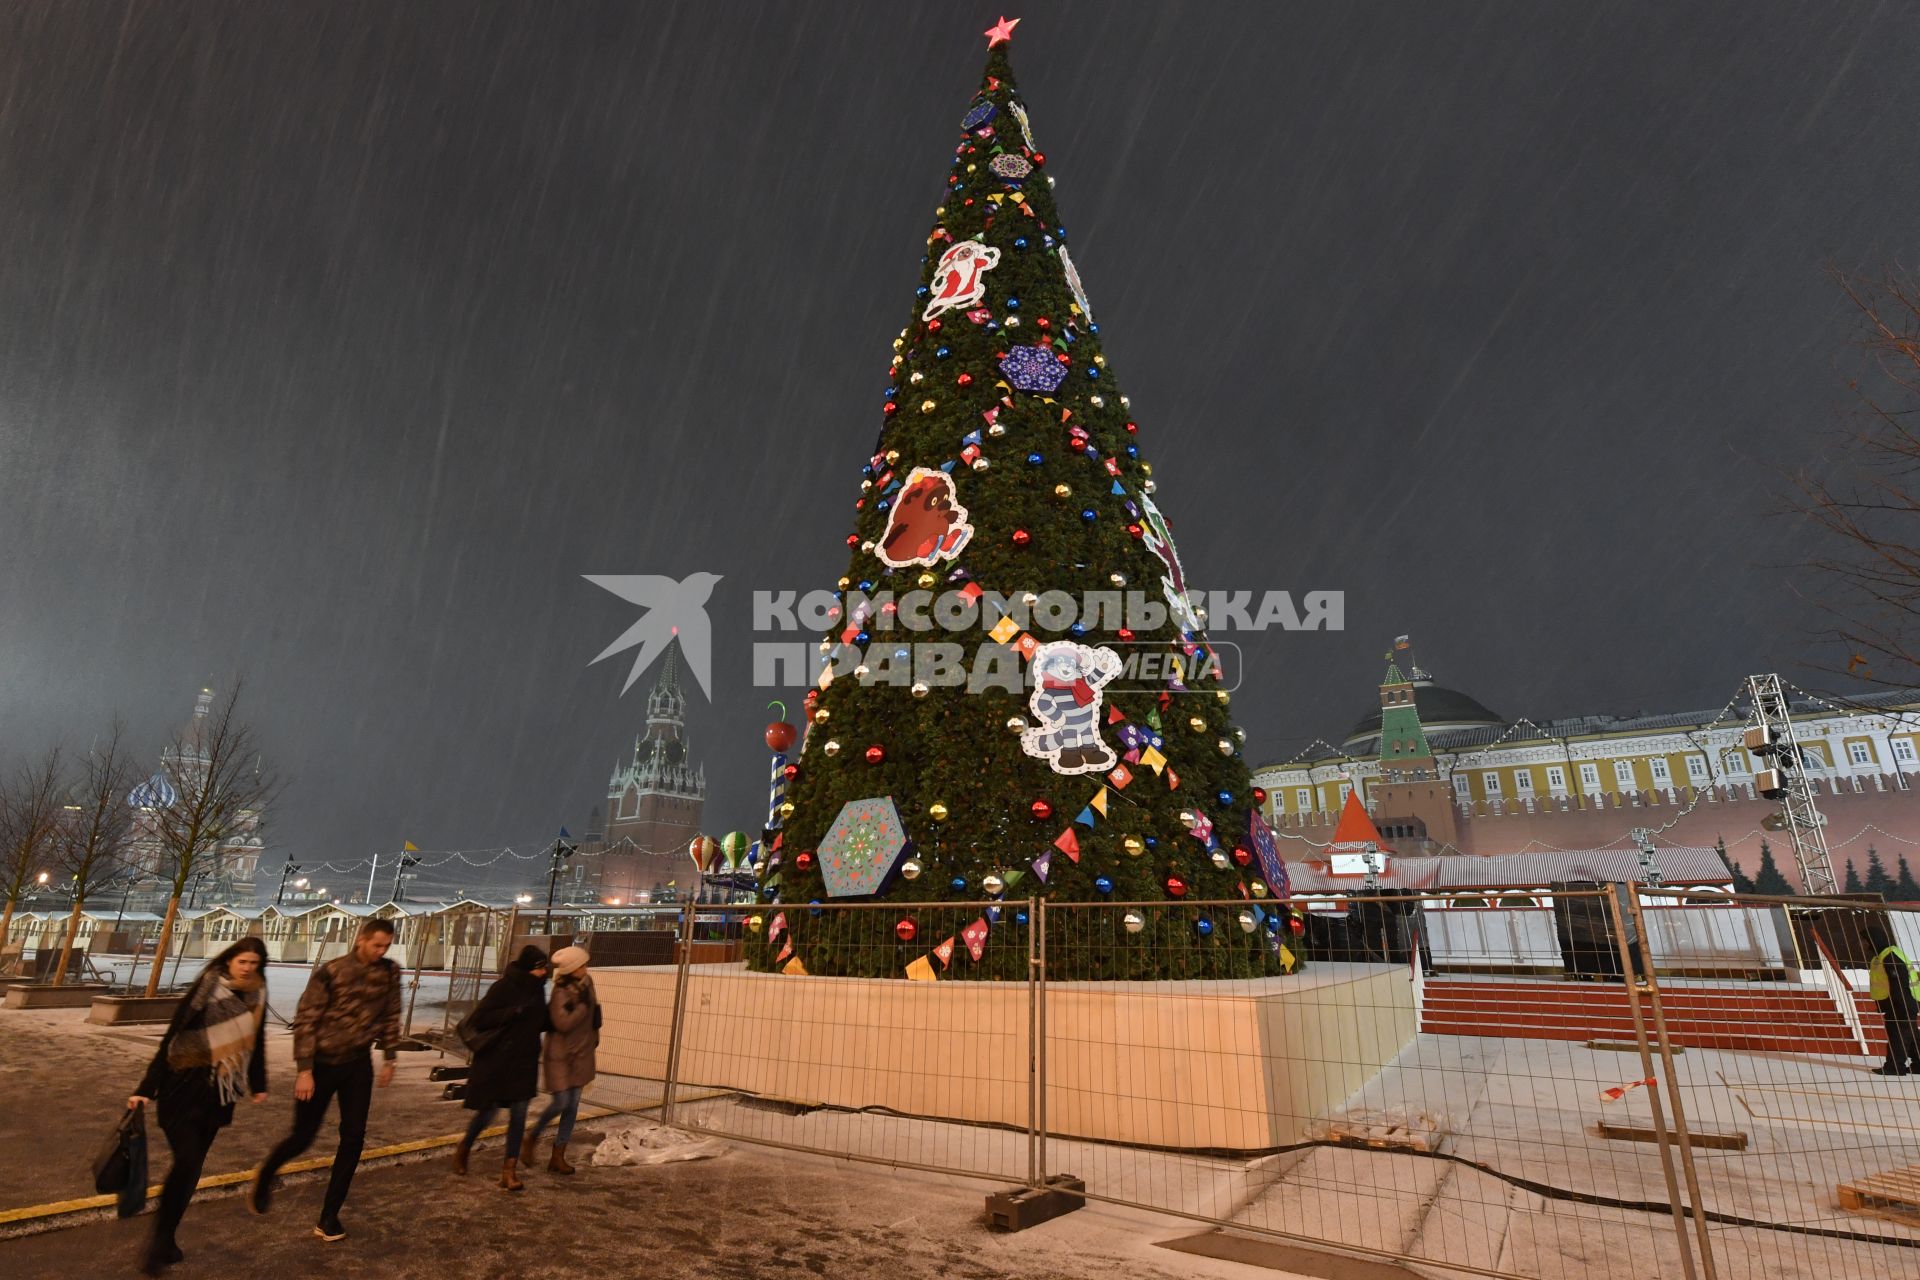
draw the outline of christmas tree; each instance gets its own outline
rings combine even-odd
[[[1906,856],[1902,855],[1898,857],[1898,875],[1894,882],[1889,901],[1910,902],[1920,901],[1920,882],[1916,882]]]
[[[747,943],[750,964],[820,974],[1025,979],[1025,947],[976,946],[987,931],[1028,927],[1018,899],[1115,903],[1094,945],[1049,958],[1049,973],[1065,977],[1230,977],[1283,972],[1297,964],[1296,923],[1273,900],[1286,894],[1285,874],[1241,753],[1219,667],[1193,606],[1126,398],[1118,388],[1053,200],[1050,160],[1037,146],[1007,58],[1011,22],[992,29],[982,85],[960,115],[953,163],[929,232],[909,325],[894,342],[879,436],[862,468],[839,611],[821,646],[822,674],[807,698],[807,735],[790,779],[779,842],[762,862],[761,900],[773,905]],[[1007,908],[983,912],[958,951],[935,904],[1005,898]],[[876,946],[875,912],[808,911],[810,903],[877,898],[899,907],[881,914],[888,945]]]
[[[1844,881],[1843,892],[1849,894],[1858,894],[1863,892],[1863,886],[1857,868],[1852,860],[1848,859],[1846,863],[1846,871]]]

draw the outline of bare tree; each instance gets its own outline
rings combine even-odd
[[[56,746],[49,749],[39,761],[23,767],[0,787],[0,889],[5,895],[4,911],[0,911],[0,948],[4,948],[19,901],[29,885],[37,883],[39,875],[48,874],[63,806],[61,749]]]
[[[122,869],[132,827],[134,808],[128,795],[137,777],[123,745],[124,728],[116,719],[103,747],[97,744],[88,754],[79,784],[60,812],[54,846],[56,865],[65,875],[73,899],[54,985],[62,985],[69,966],[82,911],[89,896]]]
[[[172,802],[155,810],[153,835],[159,848],[159,875],[170,883],[170,895],[146,988],[149,997],[157,993],[184,892],[194,876],[213,871],[227,842],[254,834],[262,828],[281,787],[265,764],[252,729],[238,714],[245,681],[238,680],[217,707],[204,700],[187,726],[176,737],[163,755],[163,769],[174,792]]]
[[[1818,601],[1835,621],[1833,636],[1845,644],[1846,658],[1829,666],[1874,683],[1905,686],[1920,677],[1920,276],[1891,267],[1874,280],[1830,272],[1860,315],[1863,371],[1848,383],[1859,402],[1860,425],[1850,432],[1841,474],[1825,477],[1804,469],[1793,478],[1799,493],[1794,505],[1828,536],[1829,548],[1809,564],[1827,589]]]

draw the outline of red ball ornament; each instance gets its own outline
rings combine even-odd
[[[1134,638],[1134,632],[1129,628],[1123,627],[1116,630],[1116,637],[1123,642],[1131,642]]]
[[[1136,523],[1131,523],[1126,526],[1129,534],[1136,539],[1142,538],[1144,532],[1142,526]],[[854,540],[850,538],[850,546]]]
[[[1129,434],[1137,433],[1137,424],[1131,421],[1124,423],[1124,428]]]
[[[1035,799],[1030,805],[1030,811],[1034,819],[1038,821],[1045,821],[1053,815],[1053,806],[1044,799]]]
[[[877,765],[885,759],[885,749],[879,744],[869,745],[865,752],[865,758],[869,764]]]
[[[956,379],[956,384],[963,388],[968,387],[973,383],[973,378],[970,373],[962,372]]]
[[[888,401],[883,406],[883,416],[891,416],[897,412],[898,406],[896,402],[892,401]]]
[[[1036,319],[1035,323],[1039,328],[1044,329],[1050,328],[1050,322],[1049,318],[1043,316]]]
[[[795,764],[790,764],[785,765],[782,771],[784,778],[790,782],[799,776],[799,767]]]
[[[1165,888],[1168,895],[1177,898],[1184,897],[1188,891],[1188,887],[1185,881],[1178,875],[1169,875],[1165,881]]]
[[[1252,790],[1252,797],[1256,806],[1264,806],[1269,798],[1266,789],[1255,786]]]
[[[1014,530],[1010,538],[1014,546],[1023,548],[1031,544],[1031,534],[1023,528]]]
[[[816,862],[816,854],[810,850],[803,850],[796,855],[794,862],[796,870],[802,873],[812,872]]]
[[[1236,863],[1243,867],[1248,866],[1252,859],[1251,853],[1244,847],[1236,846],[1233,851],[1233,857]]]
[[[931,333],[938,333],[942,328],[942,322],[940,318],[935,318],[927,322],[927,331]]]
[[[768,725],[765,730],[764,738],[769,750],[776,752],[785,752],[792,746],[797,737],[797,730],[793,725],[784,721],[777,721]]]
[[[1288,922],[1290,932],[1296,936],[1304,934],[1305,928],[1303,920],[1296,916],[1290,916]]]
[[[917,925],[912,919],[902,918],[895,924],[894,931],[898,940],[902,943],[911,943],[917,937]]]
[[[849,534],[846,541],[849,548],[858,546],[859,542],[859,538],[857,534]]]
[[[1046,160],[1044,153],[1036,151],[1031,154],[1031,163],[1037,168],[1044,167]]]

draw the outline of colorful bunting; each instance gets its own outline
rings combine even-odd
[[[939,960],[944,967],[950,965],[955,946],[955,938],[949,937],[933,949],[930,954]]]
[[[1080,852],[1076,834],[1070,826],[1061,833],[1053,843],[1073,861],[1078,863]]]
[[[937,980],[937,974],[927,956],[921,956],[907,965],[905,969],[905,976],[908,980],[929,982]]]
[[[964,928],[960,934],[972,959],[976,962],[981,960],[989,930],[988,921],[982,916]]]

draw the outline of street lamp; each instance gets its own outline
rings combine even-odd
[[[516,895],[514,900],[517,905],[524,906],[530,904],[533,899],[531,893],[521,893]]]
[[[276,907],[283,902],[289,876],[302,870],[301,865],[290,861],[283,866],[279,888],[275,901]],[[307,883],[304,878],[297,882],[299,887],[304,887]]]

